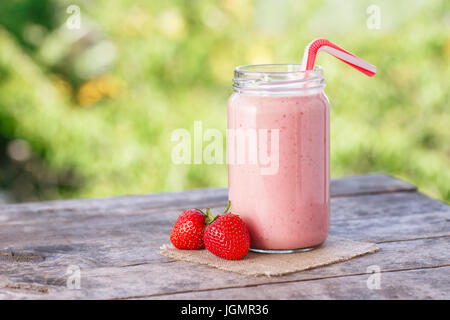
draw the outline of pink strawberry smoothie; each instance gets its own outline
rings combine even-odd
[[[285,96],[270,96],[233,93],[228,104],[228,129],[279,129],[279,145],[278,170],[273,174],[261,174],[261,165],[252,163],[229,163],[229,199],[231,203],[231,212],[240,216],[246,223],[250,232],[252,249],[286,250],[313,247],[325,242],[329,227],[329,101],[321,89],[311,93]],[[227,146],[230,150],[230,140]]]

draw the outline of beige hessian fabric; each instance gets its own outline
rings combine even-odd
[[[205,250],[180,250],[175,248],[171,245],[163,245],[160,249],[160,255],[182,261],[205,265],[228,271],[246,275],[261,276],[280,276],[291,273],[310,269],[335,263],[346,261],[365,254],[376,252],[379,248],[374,243],[358,242],[335,237],[328,237],[325,243],[319,247],[311,251],[298,253],[284,254],[268,254],[249,252],[243,259],[235,261],[223,259],[216,256]]]

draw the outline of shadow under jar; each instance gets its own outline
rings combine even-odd
[[[329,228],[330,183],[329,172],[329,101],[324,93],[325,81],[321,68],[317,67],[311,71],[302,71],[300,64],[269,64],[241,66],[235,69],[233,92],[228,103],[228,161],[229,199],[231,203],[231,212],[240,216],[248,226],[251,238],[251,250],[259,252],[282,253],[305,251],[313,249],[325,241]]]

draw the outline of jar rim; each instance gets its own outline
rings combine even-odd
[[[299,73],[303,74],[308,72],[309,73],[322,73],[323,70],[321,66],[316,65],[313,70],[303,70],[301,64],[295,63],[275,63],[273,64],[252,64],[237,66],[234,71],[236,76],[236,73],[251,74],[258,74],[262,73],[271,74],[292,74]],[[288,70],[281,71],[263,70],[265,68],[269,69],[270,68],[282,68],[287,66]],[[253,67],[256,70],[251,70]],[[261,68],[262,69],[257,69],[255,68]],[[294,70],[289,70],[290,69],[296,69]]]
[[[323,69],[319,66],[315,66],[313,70],[303,70],[301,64],[280,63],[282,64],[266,64],[244,65],[236,67],[234,71],[233,88],[235,92],[243,93],[264,94],[270,95],[275,94],[291,94],[300,92],[305,93],[312,90],[321,89],[325,88],[323,73]]]

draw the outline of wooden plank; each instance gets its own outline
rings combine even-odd
[[[26,251],[44,255],[48,260],[57,259],[67,256],[76,256],[80,264],[91,266],[111,266],[166,261],[157,254],[157,249],[163,244],[168,242],[171,229],[179,213],[174,210],[166,210],[157,214],[118,216],[94,215],[72,215],[68,217],[42,213],[39,221],[0,224],[1,245],[0,250],[13,249],[19,251]],[[362,240],[376,242],[401,240],[446,235],[450,235],[449,210],[445,205],[416,193],[401,193],[407,201],[395,194],[342,198],[332,199],[332,209],[330,234],[354,240]],[[448,211],[422,212],[428,208]]]
[[[228,198],[228,192],[226,188],[216,189],[199,189],[180,192],[143,195],[134,195],[118,197],[97,199],[84,199],[31,203],[0,205],[0,223],[13,222],[17,223],[25,220],[29,222],[33,219],[41,219],[37,213],[51,214],[66,217],[82,214],[86,215],[107,214],[108,216],[117,215],[142,214],[157,212],[161,209],[178,209],[209,206],[214,207],[224,205]],[[353,176],[331,180],[331,197],[363,194],[395,192],[409,192],[417,189],[406,182],[384,175],[371,175]]]
[[[149,239],[134,237],[109,239],[108,241],[90,240],[56,245],[52,243],[48,245],[40,244],[22,248],[26,252],[33,252],[47,257],[43,262],[31,263],[0,263],[0,274],[13,276],[17,281],[21,281],[21,275],[25,273],[31,275],[35,273],[41,276],[55,273],[60,274],[70,265],[77,265],[84,270],[89,270],[98,268],[129,267],[143,265],[163,264],[162,272],[169,272],[178,273],[178,270],[167,269],[167,265],[171,260],[159,255],[158,250],[161,245],[168,242],[166,234],[164,238],[154,239]],[[433,228],[428,229],[429,233],[417,234],[418,231],[423,231],[419,226],[430,220],[430,216],[426,215],[423,220],[415,220],[415,225],[404,224],[402,220],[391,225],[391,232],[386,232],[386,236],[381,236],[379,241],[391,243],[396,240],[391,233],[397,232],[396,237],[401,240],[413,237],[420,238],[429,238],[433,239],[439,235],[445,235],[450,236],[450,231],[448,224],[436,223]],[[363,220],[368,222],[364,224],[358,224],[354,233],[342,232],[337,228],[338,232],[334,232],[334,225],[331,234],[356,239],[364,236],[368,238],[380,237],[376,234],[371,236],[372,232],[376,233],[377,228],[371,221]],[[450,248],[445,247],[446,242],[439,242],[442,248],[430,246],[421,250],[428,251],[436,250],[439,255],[441,251],[450,252]],[[442,212],[431,217],[434,220],[447,217]],[[349,225],[344,225],[344,231],[349,229]],[[197,270],[203,278],[204,271]],[[368,230],[367,234],[357,229]],[[446,238],[447,244],[450,240]]]
[[[346,221],[342,220],[336,221],[331,224],[330,230],[330,234],[355,240],[375,242],[379,243],[386,242],[398,241],[439,236],[446,236],[450,235],[450,212],[431,212],[429,213],[413,214],[409,215],[379,218],[375,216],[366,219]]]
[[[356,219],[368,217],[375,215],[379,216],[390,215],[401,215],[420,212],[441,211],[449,210],[449,206],[416,192],[397,192],[373,195],[363,195],[356,197],[340,197],[331,199],[331,219]],[[73,221],[96,219],[99,217],[104,217],[110,220],[117,216],[120,219],[137,215],[147,215],[151,213],[163,214],[167,212],[180,212],[182,209],[171,207],[163,208],[151,206],[147,208],[131,202],[127,208],[115,208],[98,210],[98,207],[82,206],[78,209],[73,208],[70,210],[65,209],[59,210],[54,209],[41,211],[37,214],[24,211],[12,212],[0,212],[0,226],[27,225],[42,223],[57,222],[67,224]],[[208,204],[201,206],[200,201],[195,203],[190,208],[211,206],[209,207],[216,207],[218,212],[224,209],[224,202],[222,202],[218,208],[212,204]]]
[[[382,174],[368,174],[364,175],[341,177],[337,179],[332,179],[330,184],[331,194],[332,197],[349,196],[367,194],[376,194],[389,192],[410,191],[417,191],[416,187],[404,181]]]
[[[255,279],[227,273],[216,277],[219,271],[180,262],[173,262],[156,254],[160,245],[167,242],[171,228],[179,213],[179,206],[188,203],[190,207],[198,207],[200,203],[224,197],[212,189],[210,194],[195,189],[187,202],[181,198],[183,193],[168,196],[164,199],[148,200],[153,196],[135,196],[115,202],[107,199],[83,200],[79,207],[76,200],[57,202],[61,207],[46,203],[39,209],[21,210],[32,204],[6,206],[7,211],[0,211],[0,234],[3,250],[10,249],[16,252],[27,252],[44,256],[46,260],[33,262],[22,262],[0,261],[0,298],[40,297],[75,298],[118,298],[136,296],[152,297],[187,290],[198,291],[260,284],[280,280],[266,279]],[[372,190],[376,195],[358,195],[354,197],[336,197],[332,199],[332,220],[330,233],[350,239],[382,242],[382,250],[390,245],[397,245],[395,252],[402,253],[398,246],[403,245],[403,263],[406,268],[436,267],[448,263],[448,255],[441,255],[442,251],[450,252],[446,235],[450,236],[449,206],[406,188],[392,192],[387,187],[383,194]],[[287,281],[309,280],[331,276],[353,276],[361,273],[361,265],[353,265],[353,269],[347,269],[338,264],[332,269],[318,269],[298,274],[296,278]],[[82,290],[65,290],[67,268],[70,264],[81,267],[83,278]],[[377,254],[353,260],[376,258],[375,264],[390,259]],[[422,256],[428,258],[420,262],[418,256],[410,255],[410,251],[422,252]],[[426,248],[410,244],[431,241]],[[355,189],[356,183],[349,184],[346,180],[347,190]],[[412,241],[394,242],[419,238],[433,238]],[[394,262],[401,261],[401,256],[395,256]],[[202,193],[208,195],[202,199]]]
[[[450,265],[449,237],[379,244],[381,249],[378,253],[361,257],[337,264],[280,277],[253,277],[240,275],[206,267],[182,262],[143,264],[125,267],[107,267],[93,268],[81,267],[81,290],[67,290],[66,285],[66,270],[68,265],[77,263],[77,261],[63,260],[55,264],[54,261],[37,264],[25,264],[20,268],[16,268],[14,272],[9,271],[9,278],[0,278],[0,298],[56,298],[60,299],[73,298],[105,299],[110,298],[136,298],[140,297],[153,298],[163,295],[170,295],[178,293],[192,293],[193,297],[201,297],[204,291],[218,290],[222,291],[226,288],[233,288],[239,291],[249,287],[268,283],[283,286],[288,285],[293,282],[305,281],[309,283],[322,279],[341,277],[352,277],[356,275],[364,275],[367,280],[369,266],[377,265],[383,273],[404,270],[432,268]],[[436,285],[436,290],[440,290],[444,284]]]
[[[46,256],[48,260],[57,259],[67,256],[76,256],[81,264],[91,266],[112,266],[163,261],[167,261],[157,254],[157,249],[163,244],[168,242],[171,229],[179,213],[175,210],[162,210],[157,214],[140,214],[124,216],[90,215],[73,215],[67,216],[50,213],[42,213],[39,220],[4,223],[0,225],[1,245],[0,250],[13,249],[19,251],[28,251]],[[332,209],[330,234],[354,240],[362,240],[376,242],[401,240],[446,235],[450,235],[449,208],[443,204],[416,193],[397,193],[372,196],[364,196],[344,198],[336,198],[332,200]],[[423,212],[428,209],[439,209],[434,212]]]
[[[331,199],[330,210],[330,216],[332,223],[343,220],[347,221],[352,220],[359,219],[391,217],[397,217],[431,212],[435,211],[450,212],[450,206],[434,199],[432,199],[420,193],[412,192],[398,192],[394,193],[390,193],[374,195],[363,195],[355,197],[335,198]]]
[[[114,215],[123,216],[137,214],[144,214],[165,209],[177,209],[208,206],[214,206],[223,205],[227,200],[227,189],[223,188],[217,189],[199,189],[180,192],[142,195],[134,195],[108,198],[92,199],[84,199],[15,204],[0,205],[0,223],[24,221],[31,221],[31,219],[40,219],[39,215],[44,214],[53,214],[57,216],[68,218],[75,215],[106,215],[110,216]]]
[[[368,275],[359,275],[322,279],[311,281],[302,281],[283,284],[269,284],[253,286],[242,288],[235,288],[185,293],[152,297],[152,299],[175,299],[192,300],[215,299],[252,299],[256,300],[265,299],[303,300],[312,299],[359,299],[363,300],[380,299],[413,299],[417,300],[432,299],[450,299],[450,282],[446,281],[450,274],[450,266],[435,268],[385,272],[381,274],[380,289],[371,289],[367,288]],[[136,297],[143,299],[147,297]]]

